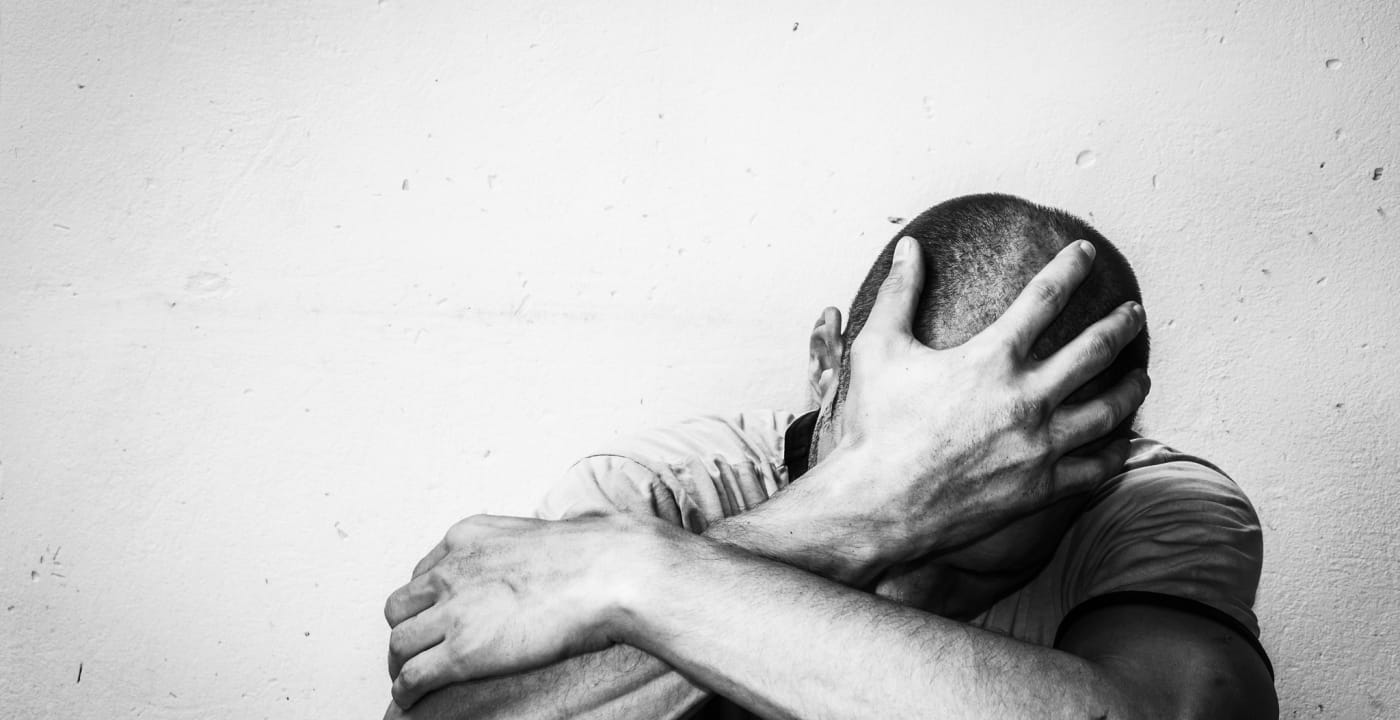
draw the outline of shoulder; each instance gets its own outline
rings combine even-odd
[[[1100,534],[1151,524],[1159,531],[1168,529],[1153,520],[1168,521],[1185,534],[1208,528],[1233,529],[1257,536],[1259,528],[1257,513],[1246,495],[1234,481],[1216,466],[1201,458],[1178,451],[1154,440],[1139,438],[1133,440],[1129,459],[1120,473],[1103,484],[1092,493],[1077,527]]]
[[[1074,550],[1066,555],[1064,607],[1070,608],[1057,624],[1053,646],[1118,668],[1160,688],[1160,698],[1180,709],[1210,707],[1217,716],[1277,716],[1272,666],[1261,642],[1253,606],[1262,568],[1263,542],[1257,513],[1241,488],[1215,465],[1148,439],[1137,439],[1123,472],[1099,489],[1065,541]]]
[[[1257,512],[1239,486],[1216,466],[1196,456],[1184,454],[1151,439],[1135,438],[1131,456],[1123,471],[1095,491],[1065,540],[1074,549],[1067,558],[1070,606],[1112,594],[1133,592],[1159,595],[1199,603],[1227,615],[1257,638],[1259,628],[1252,609],[1262,567],[1263,541]]]
[[[1079,534],[1106,541],[1125,534],[1140,537],[1146,531],[1159,542],[1180,540],[1194,545],[1206,539],[1220,540],[1225,534],[1235,541],[1230,546],[1251,550],[1253,556],[1262,556],[1258,515],[1243,490],[1219,468],[1202,458],[1178,451],[1154,440],[1138,438],[1133,440],[1130,456],[1122,471],[1095,490],[1076,525]]]
[[[712,522],[744,511],[764,500],[788,482],[784,460],[784,433],[795,417],[790,411],[759,410],[693,417],[618,438],[603,444],[598,451],[578,461],[550,488],[536,514],[545,519],[572,517],[587,513],[643,512],[669,521],[700,533]]]

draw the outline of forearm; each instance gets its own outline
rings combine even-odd
[[[458,683],[428,695],[403,716],[422,720],[514,718],[680,718],[712,697],[709,691],[690,682],[667,663],[633,647],[619,644],[600,652],[573,658],[531,671],[479,681]],[[839,578],[853,577],[852,564],[830,549],[837,544],[823,529],[831,525],[816,517],[814,504],[803,499],[794,486],[749,513],[716,521],[704,533],[706,537],[744,551]]]
[[[707,700],[710,694],[687,680],[664,662],[629,645],[616,645],[602,651],[568,659],[543,668],[484,680],[458,683],[429,694],[406,713],[391,704],[387,717],[431,720],[556,719],[602,720],[616,718],[656,718],[660,720],[678,720]]]
[[[626,641],[659,656],[700,683],[768,718],[958,717],[1047,718],[1133,717],[1136,712],[1121,679],[1074,655],[1021,642],[885,601],[781,564],[756,558],[719,543],[662,532],[639,581],[629,583],[619,634]]]

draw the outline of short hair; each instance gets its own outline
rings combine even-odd
[[[1119,250],[1088,224],[1073,215],[1005,194],[982,194],[959,197],[934,206],[911,221],[881,251],[850,305],[844,337],[846,349],[840,372],[838,401],[843,404],[849,383],[849,352],[870,314],[878,289],[889,272],[895,244],[900,237],[909,236],[917,240],[924,259],[925,277],[913,327],[915,337],[932,348],[944,349],[962,344],[1000,317],[1033,277],[1066,245],[1080,239],[1091,241],[1097,252],[1089,275],[1074,292],[1061,313],[1033,344],[1032,357],[1047,358],[1122,303],[1142,300],[1135,273]],[[1105,384],[1115,383],[1133,369],[1148,367],[1149,337],[1145,327],[1099,377]],[[1132,416],[1113,435],[1120,435],[1132,426]]]

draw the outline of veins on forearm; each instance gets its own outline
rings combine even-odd
[[[701,534],[706,538],[724,543],[752,555],[779,562],[855,587],[866,584],[878,571],[872,550],[874,544],[865,533],[840,515],[839,509],[806,486],[789,485],[759,506],[745,513],[717,521]]]

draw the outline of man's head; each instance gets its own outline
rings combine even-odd
[[[849,383],[849,347],[865,325],[880,285],[889,271],[896,239],[907,235],[919,241],[927,275],[913,325],[916,338],[937,350],[960,345],[999,318],[1035,274],[1061,249],[1078,238],[1091,241],[1097,250],[1091,273],[1073,294],[1063,312],[1038,339],[1031,352],[1036,359],[1045,359],[1123,302],[1142,300],[1135,275],[1121,253],[1088,224],[1069,214],[1004,194],[962,196],[932,207],[909,223],[879,254],[851,304],[844,333],[836,313],[829,310],[813,330],[811,342],[811,382],[822,408],[809,455],[815,465],[840,441],[841,416]],[[1027,557],[1021,545],[1036,539],[1043,548],[1044,533],[1054,531],[1056,542],[1071,516],[1064,507],[1032,516],[964,550],[964,559],[986,566],[1006,565],[1010,557]],[[1132,370],[1147,366],[1149,342],[1145,328],[1109,368],[1068,399],[1071,403],[1105,389]],[[1114,434],[1119,437],[1131,430],[1131,416]]]

